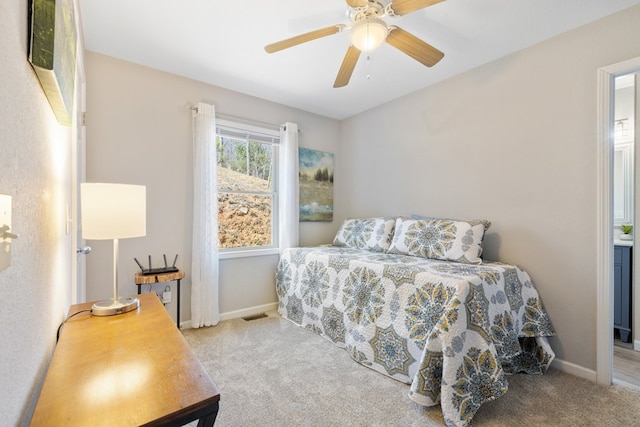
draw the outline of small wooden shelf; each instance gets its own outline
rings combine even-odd
[[[178,272],[164,273],[152,275],[145,275],[140,272],[135,273],[135,284],[138,285],[146,284],[150,284],[180,280],[184,278],[184,272],[180,270],[176,271]]]
[[[177,285],[177,319],[176,321],[178,329],[180,329],[180,297],[181,293],[180,288],[181,279],[183,279],[185,275],[181,269],[176,272],[164,273],[145,275],[141,272],[135,273],[134,281],[138,288],[138,294],[141,294],[141,286],[146,284],[149,285],[165,282],[176,281]]]

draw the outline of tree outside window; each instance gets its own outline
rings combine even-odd
[[[239,132],[230,133],[219,129],[216,140],[218,184],[218,205],[219,249],[242,248],[269,248],[276,247],[274,226],[276,222],[274,205],[276,198],[274,179],[276,170],[275,155],[277,138],[269,137],[272,142],[266,142],[264,137],[253,138],[250,133],[245,137],[238,136]]]

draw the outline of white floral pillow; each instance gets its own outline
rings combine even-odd
[[[485,228],[485,232],[490,228],[492,224],[489,220],[483,219],[462,220],[458,219],[450,218],[441,218],[425,216],[415,214],[411,214],[411,219],[424,220],[443,219],[455,221],[462,221],[470,223],[472,225],[483,224]]]
[[[454,221],[461,221],[466,222],[472,225],[481,224],[485,227],[485,234],[492,224],[489,220],[484,219],[462,220],[450,218],[443,218],[431,217],[413,214],[411,215],[411,219],[423,220],[427,220],[442,219]],[[482,255],[484,245],[483,240],[480,245],[480,258]]]
[[[389,248],[393,234],[395,222],[395,218],[377,217],[379,218],[357,219],[348,219],[343,222],[334,239],[333,244],[335,246],[348,247],[369,250],[375,252],[385,252]]]
[[[483,240],[485,231],[485,224],[443,219],[430,219],[420,220],[404,218],[398,218],[396,222],[394,236],[387,253],[409,255],[433,259],[475,264],[483,263],[481,257]]]

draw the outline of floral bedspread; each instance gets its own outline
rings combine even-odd
[[[555,357],[546,337],[556,335],[529,275],[517,266],[498,263],[466,264],[338,247],[290,248],[283,252],[275,274],[280,314],[293,322],[320,334],[349,352],[356,361],[393,378],[411,384],[409,397],[418,404],[429,406],[440,403],[445,421],[449,426],[468,426],[481,404],[499,397],[507,391],[508,385],[505,375],[520,372],[542,374]]]

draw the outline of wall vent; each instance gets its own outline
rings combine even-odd
[[[260,313],[258,314],[253,315],[249,316],[243,317],[241,318],[246,321],[250,321],[268,317],[265,313]]]

